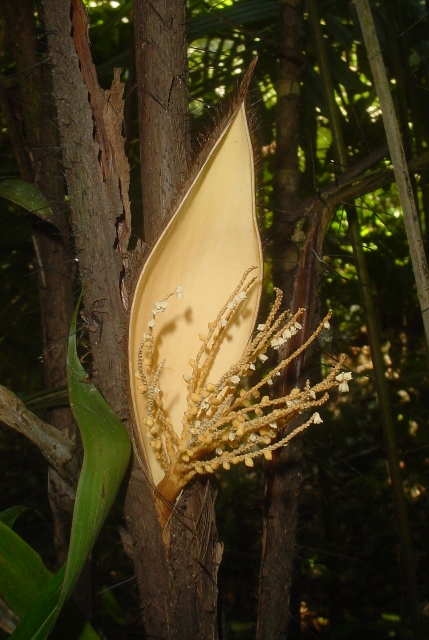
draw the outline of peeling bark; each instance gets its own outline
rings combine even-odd
[[[122,197],[123,167],[118,168],[119,162],[105,117],[105,110],[108,98],[95,83],[91,70],[93,65],[87,39],[87,24],[82,17],[83,6],[78,0],[74,0],[71,7],[69,0],[45,0],[44,11],[62,148],[64,171],[68,187],[71,213],[81,280],[85,287],[84,302],[88,317],[95,316],[102,325],[102,336],[97,332],[90,332],[94,381],[114,412],[121,414],[125,411],[127,397],[123,339],[125,313],[120,294],[120,285],[123,263],[121,254],[116,249],[119,241],[118,224],[126,219],[127,201]],[[120,91],[117,77],[111,91]],[[116,114],[120,124],[122,120],[121,114]],[[73,23],[70,18],[71,8]]]
[[[126,357],[124,330],[126,321],[123,276],[126,247],[129,235],[128,171],[120,131],[123,115],[122,95],[117,76],[110,92],[104,92],[99,88],[90,53],[86,12],[80,0],[71,0],[71,15],[69,0],[45,0],[44,9],[67,184],[81,278],[85,285],[84,299],[87,316],[103,323],[102,337],[98,332],[90,333],[93,362],[93,379],[113,410],[124,419],[129,419]],[[203,483],[197,483],[185,493],[172,518],[169,548],[164,545],[160,526],[156,516],[151,485],[135,460],[125,501],[126,530],[122,534],[125,549],[134,561],[139,584],[145,633],[147,637],[177,638],[192,637],[216,638],[216,576],[220,558],[220,549],[216,535],[212,494]],[[141,144],[148,156],[143,187],[150,200],[145,201],[146,235],[152,240],[163,225],[187,172],[188,138],[184,2],[155,7],[147,3],[152,20],[145,21],[144,49],[150,52],[150,70],[140,77],[148,91],[149,78],[157,84],[150,89],[149,105],[156,105],[156,114],[144,112]],[[135,9],[135,20],[140,29],[142,19],[137,2]],[[179,10],[179,16],[171,21],[168,11]],[[137,40],[137,53],[141,48],[141,41]],[[142,63],[137,54],[137,68]]]

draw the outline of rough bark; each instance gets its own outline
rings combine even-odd
[[[68,188],[72,222],[81,279],[85,287],[84,301],[88,322],[102,324],[102,331],[89,331],[93,361],[93,378],[112,409],[119,414],[124,411],[127,397],[123,339],[125,320],[125,312],[120,293],[120,288],[123,260],[120,249],[128,226],[126,191],[126,168],[121,163],[122,159],[117,152],[115,135],[109,119],[117,118],[116,127],[121,127],[122,113],[113,113],[121,88],[117,76],[111,92],[104,92],[99,88],[90,54],[87,32],[88,25],[86,11],[80,2],[45,0],[44,10],[53,80],[63,155],[63,166]]]
[[[294,284],[299,276],[296,270],[298,251],[296,245],[289,239],[293,234],[295,221],[292,215],[299,202],[299,172],[297,151],[298,147],[299,123],[300,75],[302,69],[302,2],[298,0],[281,0],[279,22],[279,51],[277,93],[276,136],[276,159],[274,177],[273,270],[274,283],[284,291],[286,304],[297,297]],[[290,596],[293,568],[296,530],[302,474],[301,468],[302,450],[302,439],[296,439],[286,448],[277,452],[267,470],[264,518],[263,551],[261,565],[257,633],[258,640],[284,639],[287,635]],[[296,366],[288,368],[287,379],[282,382],[281,396],[299,383],[299,362]],[[297,298],[290,306],[295,309],[306,304],[296,304]],[[299,335],[305,340],[305,327]],[[307,284],[301,281],[302,293]],[[289,428],[297,426],[295,422]]]
[[[117,73],[111,91],[103,91],[99,88],[90,53],[88,34],[88,20],[85,8],[80,1],[46,0],[43,6],[43,16],[48,39],[48,48],[53,80],[53,94],[56,106],[63,159],[63,168],[68,190],[71,222],[73,229],[81,282],[84,286],[85,318],[88,324],[92,359],[92,378],[113,410],[123,418],[127,414],[127,392],[124,336],[126,292],[123,287],[124,255],[127,246],[130,227],[130,215],[128,197],[128,165],[125,158],[121,135],[122,113],[122,87]],[[80,587],[86,600],[90,602],[90,594]],[[89,579],[85,584],[90,588]]]
[[[138,92],[141,164],[143,192],[143,207],[146,242],[151,243],[159,234],[171,214],[171,208],[183,182],[187,178],[190,143],[188,108],[186,22],[185,3],[181,0],[159,0],[155,3],[145,0],[135,0],[133,4],[136,48],[136,61]]]
[[[259,612],[258,619],[257,638],[261,640],[270,639],[285,639],[288,634],[289,606],[294,565],[295,540],[298,517],[300,488],[302,479],[301,463],[303,452],[303,440],[297,438],[286,448],[280,450],[267,472],[265,504],[264,505],[264,528],[263,553],[260,576]],[[304,248],[301,253],[295,277],[291,307],[293,313],[299,308],[306,308],[302,330],[288,343],[286,352],[280,357],[286,357],[302,345],[314,330],[317,325],[319,312],[318,288],[320,279],[320,265],[317,257],[321,251],[332,209],[317,201],[311,214],[311,222]],[[306,378],[306,368],[313,351],[307,350],[289,366],[281,383],[280,394],[287,395],[293,387],[301,386]],[[292,431],[304,420],[302,416],[288,424],[288,431]]]
[[[159,637],[179,640],[185,637],[211,639],[217,638],[217,574],[221,553],[215,525],[214,495],[209,483],[197,482],[185,490],[172,513],[168,548],[162,544],[160,526],[148,523],[146,508],[143,504],[150,498],[141,494],[143,487],[147,491],[146,475],[135,466],[130,481],[125,508],[128,532],[123,536],[128,553],[134,560],[139,583],[145,632],[148,637]],[[145,237],[146,244],[152,245],[172,213],[172,207],[188,176],[188,161],[190,149],[188,107],[185,3],[181,0],[159,2],[155,5],[145,0],[137,0],[134,4],[134,15],[143,201]],[[148,551],[155,545],[157,550],[152,559]]]
[[[289,305],[291,299],[294,275],[298,259],[298,251],[295,243],[290,240],[296,221],[291,217],[299,202],[299,186],[300,176],[298,160],[300,87],[300,79],[303,68],[302,41],[302,19],[303,5],[301,0],[279,0],[279,22],[278,75],[276,85],[277,96],[276,119],[276,146],[274,176],[274,192],[273,201],[274,209],[273,232],[273,277],[275,284],[284,291],[285,304]]]
[[[87,14],[80,0],[45,0],[44,9],[64,163],[64,171],[67,182],[81,278],[85,285],[84,300],[87,320],[102,325],[102,332],[90,332],[94,380],[113,410],[122,417],[128,417],[126,351],[124,342],[126,295],[123,278],[129,232],[128,166],[124,157],[120,130],[123,106],[120,86],[117,77],[110,92],[104,92],[99,88],[89,49]],[[216,575],[219,558],[217,539],[213,536],[211,492],[197,484],[178,507],[185,518],[187,535],[174,515],[171,524],[171,544],[168,552],[162,541],[162,533],[155,513],[152,491],[144,475],[136,463],[131,474],[125,506],[128,531],[123,534],[125,548],[135,562],[140,586],[145,633],[147,637],[172,638],[195,637],[215,638],[216,618]],[[187,170],[187,108],[186,84],[182,80],[182,73],[186,76],[186,42],[184,36],[184,5],[165,3],[165,7],[146,5],[156,23],[145,22],[146,30],[151,24],[152,34],[145,32],[143,49],[150,52],[150,71],[146,71],[145,82],[154,77],[159,84],[150,89],[150,102],[163,107],[158,114],[145,114],[142,148],[153,153],[145,163],[149,177],[144,176],[144,187],[159,199],[145,207],[149,224],[146,233],[153,239],[161,227]],[[180,10],[180,17],[171,22],[167,11]],[[140,26],[142,18],[136,5],[136,23]],[[177,58],[180,70],[170,66]],[[176,88],[182,93],[181,102],[176,93]],[[168,37],[178,32],[177,40]],[[214,563],[207,559],[208,554],[213,556]],[[137,52],[142,47],[137,41]]]

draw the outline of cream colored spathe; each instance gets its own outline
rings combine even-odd
[[[175,430],[180,436],[187,391],[183,375],[190,372],[189,359],[196,354],[200,345],[199,334],[207,332],[208,323],[214,319],[248,267],[257,266],[256,278],[245,304],[235,318],[213,364],[210,376],[215,379],[225,371],[225,361],[229,364],[240,357],[250,338],[255,322],[259,303],[263,262],[255,211],[254,160],[243,104],[231,119],[193,184],[157,243],[143,269],[135,291],[130,317],[129,352],[132,397],[136,418],[139,425],[139,438],[145,452],[154,483],[158,484],[165,474],[149,444],[145,425],[147,400],[137,389],[138,383],[134,375],[137,370],[137,357],[139,346],[153,316],[154,303],[176,289],[179,284],[183,288],[184,304],[174,307],[173,315],[160,313],[156,318],[157,330],[155,353],[157,358],[166,360],[159,382],[163,397],[163,404]]]
[[[329,328],[330,312],[316,330],[296,351],[280,360],[262,379],[258,379],[257,365],[266,361],[270,350],[279,351],[302,327],[300,320],[305,310],[300,309],[292,316],[288,311],[280,313],[282,293],[275,289],[276,299],[266,321],[254,329],[259,305],[263,265],[255,212],[253,157],[244,109],[242,104],[232,117],[199,174],[145,264],[138,282],[131,311],[129,351],[131,388],[138,430],[137,437],[158,492],[173,502],[182,487],[194,477],[242,462],[251,467],[258,454],[271,459],[272,451],[287,444],[293,436],[322,419],[317,411],[291,434],[285,436],[282,430],[292,417],[319,407],[327,401],[329,389],[336,386],[345,393],[351,374],[340,372],[342,359],[325,379],[312,387],[308,380],[303,389],[293,389],[287,397],[274,398],[268,393],[273,381],[317,336],[323,328]]]

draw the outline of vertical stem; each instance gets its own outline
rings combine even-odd
[[[201,481],[185,488],[170,521],[170,537],[168,546],[163,543],[159,523],[148,522],[146,497],[142,497],[142,487],[147,481],[135,460],[125,505],[128,533],[123,537],[127,551],[134,561],[139,584],[143,620],[146,636],[177,640],[185,638],[203,638],[207,640],[217,640],[217,572],[221,554],[215,523],[214,496],[209,483]],[[186,0],[133,0],[136,55],[143,209],[146,244],[152,245],[170,218],[174,205],[189,173],[188,163],[190,152],[187,76]]]
[[[284,291],[286,304],[290,303],[293,294],[298,254],[296,247],[290,240],[295,223],[290,222],[288,214],[295,210],[298,200],[300,174],[298,164],[300,77],[302,69],[302,19],[303,5],[301,0],[280,0],[279,5],[279,55],[277,84],[276,141],[276,155],[274,179],[273,268],[274,283]],[[295,538],[298,516],[299,496],[302,479],[301,461],[302,457],[302,441],[296,438],[289,446],[276,454],[272,465],[267,468],[266,489],[264,505],[264,523],[263,546],[260,577],[257,635],[258,640],[279,640],[286,637],[289,618],[289,606],[295,551]],[[293,384],[299,384],[296,377]]]
[[[386,135],[394,168],[396,182],[403,211],[405,226],[421,310],[427,343],[429,348],[429,273],[418,216],[398,124],[388,81],[370,7],[368,0],[356,0],[355,3],[373,76],[375,86],[379,98]]]
[[[299,199],[300,176],[298,154],[300,123],[300,81],[303,68],[302,43],[302,0],[279,0],[279,29],[278,72],[276,86],[277,97],[276,116],[276,148],[273,180],[274,186],[273,202],[274,206],[273,233],[273,281],[283,291],[285,304],[289,305],[291,300],[295,270],[298,260],[298,251],[296,245],[290,239],[293,234],[295,223],[290,222],[289,214],[296,209]]]
[[[371,286],[360,234],[360,228],[355,205],[346,207],[349,228],[364,314],[374,371],[374,377],[380,410],[383,432],[393,492],[393,496],[401,547],[402,565],[407,588],[408,600],[414,623],[415,638],[423,640],[423,630],[418,595],[417,578],[405,498],[399,463],[399,456],[388,386],[386,379],[376,312],[371,292]],[[309,0],[309,16],[313,37],[316,47],[332,133],[335,156],[342,172],[346,170],[348,162],[339,112],[335,99],[335,94],[315,0]]]
[[[133,4],[136,48],[136,61],[138,92],[141,168],[143,192],[143,211],[145,222],[145,239],[148,244],[152,244],[168,220],[173,203],[188,172],[188,158],[190,151],[187,76],[187,55],[185,2],[181,0],[159,0],[155,3],[148,0],[134,0]]]

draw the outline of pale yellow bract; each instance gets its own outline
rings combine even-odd
[[[267,361],[269,349],[277,351],[301,329],[302,309],[292,316],[287,312],[280,313],[281,292],[276,289],[276,300],[266,321],[254,329],[259,305],[263,267],[261,248],[255,213],[253,153],[243,104],[232,117],[184,199],[144,265],[135,292],[130,317],[129,350],[131,389],[138,431],[137,438],[154,482],[163,496],[172,502],[183,486],[196,475],[204,474],[242,462],[251,467],[256,456],[262,455],[271,460],[272,451],[288,443],[291,438],[310,424],[323,421],[317,411],[290,435],[283,437],[278,435],[280,429],[295,415],[319,406],[328,400],[327,390],[335,385],[345,392],[350,375],[340,371],[342,360],[325,379],[312,387],[308,381],[303,389],[293,389],[288,397],[274,398],[269,397],[269,387],[290,361],[302,352],[328,324],[330,313],[314,333],[295,353],[279,362],[264,378],[256,381],[259,365]]]

